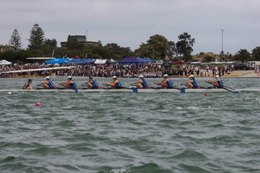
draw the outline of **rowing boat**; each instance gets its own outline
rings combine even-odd
[[[78,89],[77,92],[124,92],[147,93],[210,93],[229,92],[260,92],[260,89],[258,88],[250,88],[230,90],[224,89],[214,88],[210,88],[190,89],[184,89],[186,90],[180,89],[150,89],[152,88],[146,89],[127,88],[121,89],[110,89],[106,88],[104,89]],[[30,90],[18,89],[4,89],[0,90],[0,92],[75,92],[75,90],[69,89],[63,89],[59,88],[61,89],[34,89]]]

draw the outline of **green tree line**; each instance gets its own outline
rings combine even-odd
[[[9,44],[9,48],[4,51],[0,52],[1,59],[5,58],[6,59],[13,62],[24,63],[28,63],[27,57],[53,57],[53,53],[55,57],[77,57],[85,57],[103,59],[114,59],[118,60],[124,57],[129,56],[133,56],[148,57],[154,59],[163,60],[167,59],[174,60],[174,59],[188,61],[192,60],[193,47],[195,43],[195,38],[192,38],[192,36],[186,32],[183,33],[178,36],[178,40],[176,42],[169,40],[165,37],[161,35],[157,34],[150,37],[145,43],[141,43],[139,47],[133,51],[128,47],[122,47],[116,43],[110,43],[103,45],[99,42],[98,46],[88,45],[90,46],[82,46],[82,44],[78,44],[75,40],[68,40],[66,47],[58,47],[56,39],[45,38],[44,30],[37,24],[34,24],[30,32],[30,38],[28,39],[29,43],[26,49],[22,49],[22,43],[20,35],[17,29],[14,30],[10,38]],[[239,50],[235,55],[222,55],[224,60],[236,60],[244,62],[251,60],[260,60],[260,47],[256,47],[251,53],[244,49]],[[206,61],[210,61],[215,58],[209,56],[204,59]]]

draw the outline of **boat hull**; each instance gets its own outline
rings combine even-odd
[[[231,91],[224,89],[220,89],[215,88],[211,89],[187,89],[183,90],[177,89],[78,89],[77,92],[125,92],[132,93],[130,92],[141,93],[210,93],[225,92],[229,92]],[[2,89],[0,92],[76,92],[75,90],[69,89],[34,89],[30,90],[18,89]],[[259,89],[249,89],[251,90],[241,89],[242,90],[236,89],[238,90],[233,90],[237,92],[243,91],[248,92],[255,92],[260,91]]]

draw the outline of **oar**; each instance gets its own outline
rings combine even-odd
[[[88,89],[88,88],[86,83],[82,84],[81,85],[82,89]]]
[[[35,86],[37,86],[37,88],[43,89],[42,85],[40,84],[39,84]]]
[[[230,92],[235,93],[239,93],[239,91],[237,91],[237,90],[230,87],[226,87],[228,86],[221,88],[218,89],[223,89]],[[206,83],[213,84],[211,82],[205,81]]]
[[[224,87],[222,88],[230,92],[235,93],[239,93],[239,91],[230,87]]]
[[[80,85],[83,87],[87,86],[86,85],[86,83]]]
[[[150,89],[163,89],[163,87],[150,87]]]
[[[102,83],[102,85],[106,86],[102,89],[112,89],[112,86],[108,83]],[[109,87],[111,88],[108,88]]]
[[[186,88],[186,83],[180,83],[180,88]]]
[[[215,89],[216,88],[213,83],[209,81],[205,81],[205,83],[212,85],[209,87],[202,87],[200,88],[211,89]]]
[[[110,86],[112,86],[108,83],[103,83],[103,85]]]
[[[74,90],[76,94],[77,92],[78,94],[78,88],[76,87],[77,88],[71,90]],[[64,87],[62,84],[63,83],[60,83],[58,84]],[[71,88],[62,88],[64,89],[69,89]],[[60,89],[61,89],[61,88],[57,88]]]
[[[156,89],[160,89],[161,88],[162,90],[163,86],[161,83],[162,82],[156,82],[153,84],[160,85],[160,87],[155,87]]]
[[[110,88],[112,89],[116,89],[114,88],[113,88],[111,84],[109,83],[103,83],[103,85],[108,86],[112,87]],[[128,87],[121,86],[123,87],[121,88],[116,88],[119,89],[128,89]]]

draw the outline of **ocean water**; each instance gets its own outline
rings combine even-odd
[[[0,92],[0,173],[122,173],[260,173],[260,92],[222,93],[195,93],[105,93],[68,93],[56,92],[52,93],[22,92]],[[235,88],[246,88],[251,87],[260,88],[260,79],[224,79],[225,84]],[[0,86],[5,89],[12,88],[21,88],[26,79],[2,79],[0,81]],[[135,79],[122,79],[123,83],[127,85],[131,84]],[[76,78],[75,80],[79,85],[84,82],[85,78]],[[179,85],[184,79],[176,79],[175,83]],[[66,78],[53,78],[58,83]],[[34,79],[34,86],[43,79]],[[148,79],[149,83],[153,83],[159,79]],[[100,83],[106,82],[111,79],[100,79]],[[40,102],[42,106],[36,106],[35,102]],[[208,85],[202,82],[200,78],[201,85]]]

